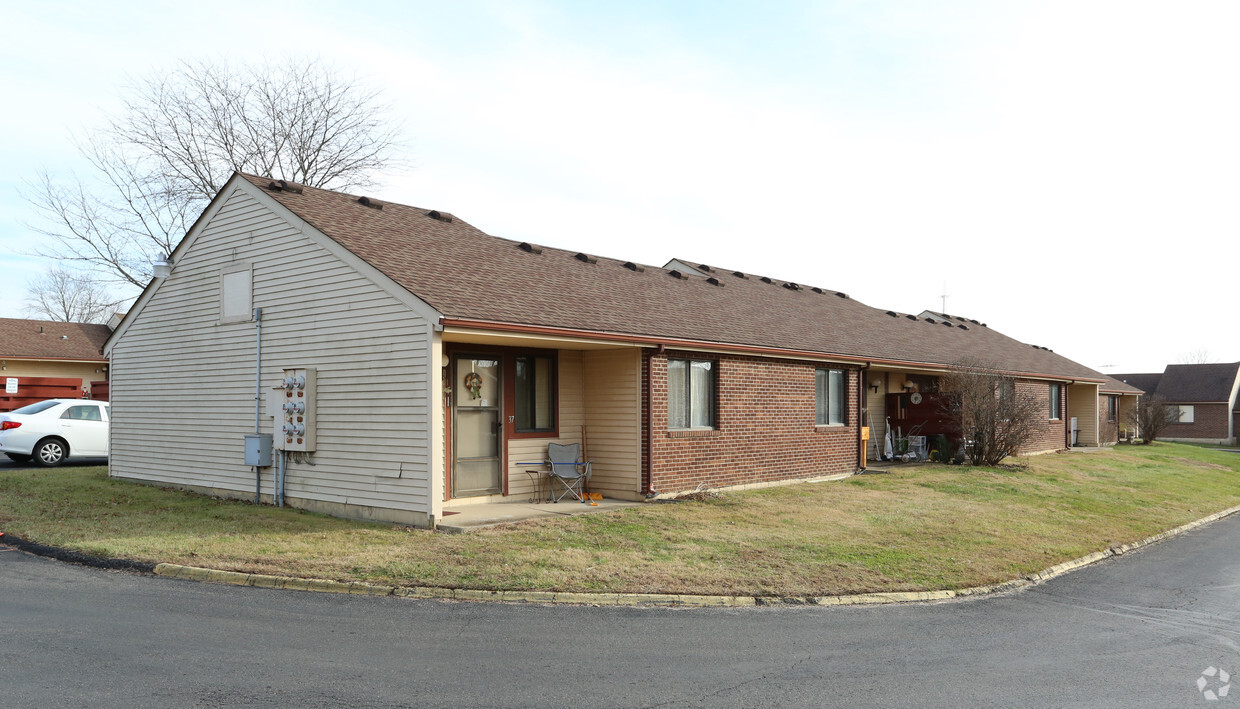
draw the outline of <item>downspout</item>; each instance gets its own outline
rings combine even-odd
[[[666,345],[659,344],[656,351],[646,354],[646,428],[644,446],[647,484],[644,493],[647,498],[651,498],[657,495],[653,482],[653,462],[652,457],[653,447],[652,443],[653,435],[653,356],[664,354]]]
[[[261,328],[262,308],[253,308],[253,315],[256,326],[256,364],[254,426],[254,434],[258,435],[260,431],[261,385]],[[252,466],[255,477],[255,494],[254,503],[259,505],[261,497],[261,469],[257,466]]]
[[[858,370],[858,385],[859,399],[857,433],[857,450],[860,460],[858,472],[866,471],[866,455],[862,452],[864,448],[862,437],[862,429],[866,424],[866,414],[868,407],[866,403],[867,380],[866,375],[872,364],[868,362]],[[873,430],[870,435],[873,436]]]

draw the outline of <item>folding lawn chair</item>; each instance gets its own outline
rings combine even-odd
[[[566,496],[571,496],[578,501],[585,502],[584,488],[591,474],[591,461],[580,461],[580,443],[564,445],[549,442],[547,456],[551,489],[550,494],[552,502],[558,502]],[[561,487],[557,487],[555,480],[558,481]]]

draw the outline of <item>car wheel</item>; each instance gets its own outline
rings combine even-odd
[[[63,462],[68,453],[67,446],[64,442],[58,439],[48,439],[39,443],[34,450],[34,460],[40,465],[46,467],[53,467],[58,465]]]
[[[26,463],[30,461],[32,457],[32,455],[11,453],[7,453],[6,456],[15,462],[22,463]]]

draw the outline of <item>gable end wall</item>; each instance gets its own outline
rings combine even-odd
[[[289,504],[350,516],[423,524],[430,512],[428,385],[431,325],[407,306],[336,257],[318,241],[280,217],[244,190],[235,190],[191,237],[193,241],[178,257],[173,274],[157,288],[112,348],[112,431],[110,472],[114,476],[211,491],[218,494],[253,499],[255,475],[244,463],[244,436],[254,429],[256,330],[255,322],[220,323],[220,269],[240,262],[253,265],[253,306],[262,308],[262,433],[272,433],[273,421],[265,400],[286,367],[317,367],[318,449],[306,462],[289,463],[285,494]],[[271,494],[272,468],[261,470],[263,497]]]

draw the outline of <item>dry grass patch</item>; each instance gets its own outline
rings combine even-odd
[[[177,563],[229,570],[393,584],[491,589],[768,595],[813,595],[967,587],[1011,579],[1113,545],[1133,541],[1240,503],[1240,455],[1174,444],[1157,444],[1096,453],[1039,456],[1015,466],[986,469],[930,465],[901,467],[888,475],[858,476],[842,481],[729,493],[602,514],[527,522],[459,535],[348,521],[297,511],[230,502],[108,479],[103,468],[0,472],[0,528],[28,539],[104,556]]]

